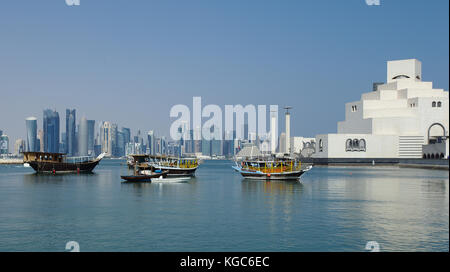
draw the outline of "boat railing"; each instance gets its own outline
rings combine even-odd
[[[91,161],[95,158],[91,156],[76,156],[74,157],[66,157],[65,160],[66,163],[81,163],[89,161]]]
[[[299,161],[298,163],[290,162],[291,163],[283,164],[278,164],[274,166],[274,165],[270,163],[262,165],[257,166],[253,165],[244,165],[243,168],[252,171],[257,171],[265,173],[280,173],[296,171],[300,171],[301,169],[301,164]]]
[[[156,165],[164,167],[168,167],[185,168],[194,168],[198,166],[198,162],[193,160],[185,160],[187,161],[182,160],[180,161],[154,161],[153,163]]]

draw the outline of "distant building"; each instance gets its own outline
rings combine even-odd
[[[122,127],[122,131],[124,135],[124,141],[126,144],[131,142],[131,132],[130,128],[128,128]]]
[[[44,131],[40,129],[38,132],[37,136],[38,138],[37,143],[38,141],[39,150],[40,152],[44,152]]]
[[[95,154],[94,145],[95,147],[95,120],[87,120],[88,124],[88,154],[91,155]]]
[[[112,150],[113,144],[113,139],[115,136],[112,131],[113,129],[112,124],[109,122],[103,122],[100,131],[101,152],[107,154],[105,155],[110,157],[113,156],[113,148]]]
[[[282,132],[279,137],[278,151],[279,153],[283,153],[283,154],[287,153],[286,146],[286,134],[283,132]]]
[[[66,146],[66,152],[69,156],[73,156],[77,153],[76,146],[77,148],[76,129],[76,110],[74,109],[66,109],[66,138],[65,142]]]
[[[16,156],[18,156],[22,153],[26,151],[26,144],[25,140],[21,139],[17,139],[14,146],[14,152]]]
[[[6,135],[4,134],[0,136],[0,154],[3,155],[9,154],[9,137]]]
[[[147,134],[147,146],[149,151],[148,153],[153,155],[156,154],[155,149],[155,137],[154,132],[153,130],[149,130]]]
[[[118,131],[117,134],[117,140],[115,156],[117,157],[121,157],[125,155],[126,142],[125,141],[125,135],[123,131]]]
[[[35,117],[29,117],[25,119],[26,123],[26,129],[27,135],[26,150],[32,152],[39,151],[39,147],[37,143],[37,118]]]
[[[383,84],[376,83],[372,92],[364,93],[359,101],[352,102],[345,104],[345,121],[339,122],[337,128],[337,133],[316,135],[316,152],[313,157],[320,158],[428,158],[423,149],[432,150],[433,157],[447,158],[449,153],[448,140],[449,118],[449,99],[448,92],[441,89],[433,89],[432,82],[422,82],[421,62],[415,59],[388,61],[387,66],[387,82]],[[432,147],[425,147],[435,143],[439,144]]]
[[[88,120],[84,117],[83,116],[80,120],[78,135],[78,155],[81,156],[87,156],[88,154],[88,143],[89,139],[88,124]]]
[[[44,111],[43,123],[44,137],[44,151],[48,152],[59,153],[59,145],[60,139],[59,135],[60,131],[60,121],[58,112],[48,109]]]

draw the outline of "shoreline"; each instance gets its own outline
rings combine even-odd
[[[417,159],[375,158],[354,159],[342,158],[304,158],[300,161],[307,163],[311,163],[315,166],[375,166],[397,166],[401,168],[418,168],[436,170],[449,170],[449,159]]]

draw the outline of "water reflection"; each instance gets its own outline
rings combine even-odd
[[[189,179],[191,180],[176,182],[154,182],[156,181],[148,182],[121,182],[120,186],[122,191],[132,191],[135,196],[142,197],[148,195],[157,195],[160,197],[168,196],[172,194],[182,193],[187,191],[191,193],[195,192],[196,188],[197,181],[195,177]]]
[[[301,193],[303,189],[303,184],[299,181],[289,181],[291,180],[283,181],[269,181],[249,179],[242,179],[242,191],[246,193],[264,192],[266,194],[282,195],[287,194],[292,194]]]
[[[243,199],[253,200],[253,198],[261,199],[261,195],[263,197],[262,201],[258,202],[268,220],[268,226],[271,233],[277,233],[281,230],[286,233],[294,231],[292,221],[298,213],[302,212],[299,205],[301,202],[301,196],[304,191],[304,185],[299,181],[268,181],[247,179],[243,179],[241,187],[242,189]]]
[[[23,179],[26,185],[31,185],[48,184],[52,184],[72,181],[81,182],[87,182],[96,178],[97,174],[93,173],[73,174],[55,174],[33,173],[30,174],[28,173],[23,175]]]

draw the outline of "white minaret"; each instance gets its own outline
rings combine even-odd
[[[291,154],[290,136],[290,115],[289,110],[293,107],[288,106],[284,108],[286,110],[285,119],[285,140],[286,141],[285,148],[286,148],[285,153]]]
[[[274,154],[276,153],[277,142],[276,138],[277,134],[276,136],[277,131],[276,126],[276,115],[277,114],[273,113],[271,115],[271,127],[270,125],[271,131],[271,153]]]

